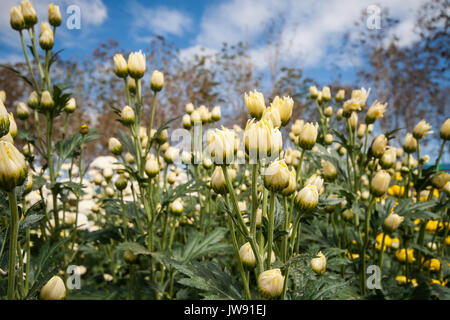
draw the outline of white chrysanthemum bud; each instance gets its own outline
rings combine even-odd
[[[310,88],[309,89],[311,98],[316,99],[318,97],[319,93],[319,92],[316,86],[310,86]]]
[[[431,182],[434,187],[439,190],[444,188],[445,184],[446,185],[450,178],[450,174],[449,174],[445,172],[439,172],[441,173],[437,173],[432,179]]]
[[[256,258],[249,242],[248,242],[241,246],[239,250],[239,255],[241,260],[243,264],[250,268],[254,268],[256,265]]]
[[[115,182],[115,186],[119,191],[123,191],[127,187],[128,181],[127,177],[123,174],[121,174],[117,179]]]
[[[175,162],[177,160],[179,152],[179,149],[172,147],[170,147],[165,151],[164,156],[164,161],[165,159],[166,163],[171,164]]]
[[[367,125],[365,124],[360,124],[358,128],[357,134],[358,138],[362,139],[365,135],[366,129],[367,129]]]
[[[181,155],[181,161],[185,164],[187,165],[192,163],[192,157],[191,152],[183,151]]]
[[[258,276],[257,283],[261,296],[268,298],[274,298],[280,295],[283,289],[284,279],[283,275],[281,273],[280,269],[270,269],[272,270],[267,270],[263,272]]]
[[[40,104],[43,110],[49,110],[53,108],[54,106],[54,102],[52,97],[49,91],[48,92],[47,90],[42,92]]]
[[[105,192],[106,196],[110,198],[114,197],[115,195],[115,194],[114,190],[110,187],[106,187]]]
[[[234,158],[235,136],[235,132],[226,128],[222,127],[222,130],[216,129],[210,136],[210,142],[208,143],[208,147],[213,158],[216,164],[228,164],[232,162]]]
[[[5,106],[4,107],[3,102],[0,102],[0,137],[2,137],[6,135],[10,132],[10,117]]]
[[[396,159],[396,149],[394,148],[388,148],[383,154],[383,155],[380,160],[380,163],[383,169],[387,169],[392,168],[395,163]]]
[[[303,130],[304,122],[303,120],[296,120],[294,124],[293,124],[291,128],[292,132],[295,136],[299,136],[302,130]]]
[[[311,259],[310,265],[314,272],[315,272],[319,275],[322,275],[326,270],[326,258],[324,254],[320,251],[319,252],[317,255],[319,257]]]
[[[399,214],[394,213],[390,213],[385,219],[383,223],[383,230],[388,233],[392,233],[392,232],[396,231],[400,224],[403,222],[404,218],[404,217],[397,215]]]
[[[310,185],[315,185],[319,193],[319,195],[323,193],[324,190],[323,185],[323,179],[317,174],[313,174],[310,178],[306,180],[305,185],[305,186]]]
[[[169,204],[169,208],[171,212],[171,213],[176,214],[180,214],[183,212],[183,208],[184,209],[182,200],[178,198],[179,199],[177,199]]]
[[[74,98],[70,98],[67,102],[64,108],[64,111],[67,113],[73,113],[76,109],[76,100]]]
[[[276,96],[271,104],[271,107],[274,108],[278,109],[278,113],[280,117],[281,122],[281,126],[286,126],[290,120],[291,119],[294,102],[291,97],[283,97],[283,99],[282,99],[277,96]],[[275,121],[273,126],[278,127],[276,126],[275,125]]]
[[[273,192],[279,192],[286,188],[289,184],[290,179],[290,175],[289,170],[284,160],[279,160],[271,163],[265,171],[264,174],[264,186],[269,190]]]
[[[191,118],[189,114],[185,114],[182,118],[182,124],[185,129],[188,130],[190,129],[192,125],[191,120]]]
[[[27,175],[27,167],[26,163],[25,158],[22,153],[17,150],[15,146],[8,142],[4,141],[0,141],[0,189],[4,191],[9,192],[17,186],[19,186],[23,184]]]
[[[304,126],[302,131],[299,137],[299,145],[302,149],[307,150],[311,150],[315,144],[317,139],[318,129],[318,125],[316,122],[315,124],[311,123],[306,123]]]
[[[264,113],[266,109],[264,98],[263,94],[255,90],[252,92],[245,93],[244,97],[244,101],[247,107],[247,109],[249,113],[253,118],[260,119]]]
[[[417,141],[413,136],[411,133],[407,133],[404,140],[403,145],[403,147],[404,151],[408,153],[408,154],[413,153],[417,150]]]
[[[450,140],[450,118],[448,118],[444,123],[442,126],[440,131],[440,135],[441,139],[446,140]]]
[[[15,121],[14,117],[12,113],[9,113],[9,124],[10,122],[9,129],[9,133],[13,139],[16,138],[17,134],[18,134],[18,130],[17,125]]]
[[[212,109],[211,116],[213,121],[219,121],[221,118],[221,110],[220,106],[216,106]]]
[[[125,161],[130,164],[133,164],[135,162],[135,158],[134,157],[131,153],[127,152],[125,155]]]
[[[26,27],[29,28],[33,26],[37,23],[38,19],[37,15],[30,1],[26,0],[22,1],[21,0],[20,6],[22,14],[23,15]]]
[[[345,91],[346,90],[343,89],[339,90],[335,97],[335,100],[338,102],[340,102],[344,100],[345,96]]]
[[[387,104],[388,103],[383,104],[377,101],[375,101],[372,105],[367,112],[365,120],[366,124],[370,124],[374,123],[377,119],[382,118],[386,110]]]
[[[13,29],[17,31],[21,31],[21,30],[25,29],[25,21],[21,11],[20,7],[12,7],[10,10],[10,24]]]
[[[114,173],[111,167],[107,167],[103,169],[102,174],[103,172],[103,178],[104,176],[105,180],[109,181],[112,177]]]
[[[136,80],[134,78],[130,77],[128,77],[127,80],[127,88],[131,94],[135,94],[136,92]]]
[[[319,193],[316,186],[314,185],[308,185],[298,192],[295,198],[295,203],[299,209],[299,210],[304,211],[310,211],[314,210],[317,206],[318,205]]]
[[[186,104],[185,108],[186,112],[188,115],[192,114],[193,111],[194,113],[195,108],[193,104],[191,103],[187,103],[189,104]]]
[[[46,22],[43,22],[41,26],[41,30],[39,38],[39,42],[40,46],[43,50],[50,50],[53,48],[54,42],[54,36],[53,32],[50,28]]]
[[[160,131],[159,132],[156,138],[157,141],[159,145],[166,143],[168,139],[168,131],[169,130],[165,129]]]
[[[36,91],[33,91],[30,95],[27,102],[28,106],[32,109],[35,109],[39,107],[40,103],[38,93],[37,95]]]
[[[160,92],[164,85],[164,77],[163,73],[157,70],[156,70],[152,73],[151,82],[151,89],[155,92]]]
[[[389,187],[390,182],[391,178],[389,174],[386,171],[382,170],[376,173],[372,180],[371,187],[371,192],[374,196],[379,197],[385,194]]]
[[[127,62],[122,54],[115,54],[113,58],[114,64],[114,73],[120,78],[126,78],[128,75],[128,66]]]
[[[354,215],[353,210],[351,208],[344,210],[342,213],[342,217],[347,221],[351,221],[353,219]]]
[[[356,129],[358,122],[358,114],[356,112],[352,112],[351,116],[349,118],[349,123],[352,130],[352,131],[356,130]]]
[[[57,27],[61,25],[62,21],[62,17],[61,15],[59,6],[52,3],[50,3],[48,9],[48,18],[49,22],[52,26]]]
[[[30,157],[32,156],[34,152],[34,148],[32,144],[28,144],[28,143],[23,146],[22,153],[23,153],[25,157]]]
[[[136,80],[142,78],[146,70],[146,60],[145,53],[144,55],[140,49],[138,52],[133,52],[129,54],[128,61],[128,71],[130,76]]]
[[[197,123],[198,124],[202,122],[202,119],[199,111],[198,110],[194,110],[191,114],[191,120],[193,125]]]
[[[158,163],[156,159],[151,158],[147,160],[145,164],[145,171],[147,175],[151,178],[157,176],[160,170]]]
[[[322,99],[325,101],[327,101],[331,100],[331,93],[330,88],[326,86],[322,88]]]
[[[431,125],[424,120],[421,120],[415,127],[413,131],[413,137],[418,140],[424,138],[426,134],[427,135],[433,133],[433,131],[430,131],[431,127]]]
[[[226,183],[223,171],[221,167],[217,165],[211,177],[211,186],[216,193],[224,195],[224,194],[228,193],[228,189]],[[232,180],[233,180],[231,176],[230,178]]]
[[[280,113],[278,108],[273,106],[269,106],[265,111],[262,117],[262,119],[266,120],[267,121],[271,121],[273,125],[274,128],[280,128],[282,124]]]
[[[122,146],[121,142],[117,139],[113,137],[111,137],[108,142],[108,148],[111,153],[115,155],[120,155],[122,152]]]
[[[125,106],[122,111],[121,114],[121,120],[124,124],[129,125],[133,124],[135,120],[135,114],[133,109],[129,106]]]
[[[384,153],[385,152],[388,141],[385,135],[379,135],[373,142],[371,148],[371,152],[373,156],[377,158],[381,157]]]
[[[325,117],[331,117],[333,113],[333,109],[332,106],[328,106],[328,107],[324,109],[324,113]]]
[[[40,295],[40,299],[43,300],[61,300],[65,299],[66,295],[66,288],[63,280],[58,276],[54,276],[41,288]]]
[[[333,181],[337,176],[337,170],[335,166],[330,162],[326,160],[322,159],[321,162],[323,170],[323,175],[325,179],[329,181]]]
[[[336,114],[337,120],[339,120],[343,119],[343,109],[341,108],[337,110]]]
[[[272,151],[273,152],[279,151],[280,146],[282,146],[282,141],[281,132],[273,127],[272,122],[264,119],[256,122],[253,118],[247,122],[244,134],[244,143],[246,151],[249,156],[250,160],[261,159],[271,155]]]
[[[296,190],[296,185],[297,187],[296,180],[296,173],[295,169],[292,168],[291,172],[290,170],[289,182],[288,186],[284,188],[281,192],[282,195],[286,197],[292,195]]]
[[[327,133],[324,137],[324,144],[327,145],[331,145],[333,143],[333,139],[334,139],[333,135],[328,133],[328,135]]]

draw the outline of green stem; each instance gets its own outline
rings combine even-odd
[[[267,249],[266,268],[269,270],[271,267],[271,259],[273,244],[274,221],[274,208],[276,196],[276,192],[271,192],[271,195],[269,205],[270,205],[268,219],[269,224],[268,227],[268,240]]]
[[[29,59],[26,46],[24,39],[24,37],[22,31],[18,32],[20,33],[21,42],[23,51],[27,65],[32,78],[32,80],[35,90],[37,90],[38,93],[40,93],[40,89],[39,87],[29,60]]]
[[[10,210],[10,224],[11,228],[10,235],[9,260],[8,273],[8,290],[7,297],[9,301],[15,299],[15,280],[16,276],[15,271],[16,251],[18,235],[18,231],[19,223],[17,203],[15,187],[13,190],[8,193],[9,202]]]

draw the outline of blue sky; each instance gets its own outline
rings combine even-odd
[[[231,43],[244,40],[250,44],[250,53],[256,67],[262,70],[267,69],[267,64],[274,52],[279,52],[283,64],[305,68],[306,75],[315,78],[324,84],[335,79],[334,64],[340,65],[345,78],[352,81],[355,69],[362,63],[361,57],[353,52],[338,54],[344,33],[354,36],[361,32],[354,25],[364,11],[376,2],[380,9],[387,8],[391,15],[400,19],[400,24],[393,32],[402,39],[401,45],[409,45],[418,38],[413,31],[415,12],[424,0],[379,0],[375,2],[371,0],[232,0],[210,1],[201,0],[193,1],[173,0],[169,1],[117,0],[34,0],[33,3],[42,22],[47,16],[47,5],[52,2],[59,5],[65,22],[70,15],[66,11],[69,6],[76,5],[81,9],[81,30],[69,30],[64,22],[57,32],[57,43],[55,49],[66,48],[63,57],[81,59],[92,53],[93,49],[101,42],[111,38],[118,40],[121,48],[132,51],[147,47],[149,39],[156,34],[162,35],[175,44],[180,49],[182,58],[190,59],[202,46],[208,52],[216,52],[224,41]],[[17,34],[9,26],[9,9],[20,2],[19,0],[2,0],[0,4],[0,62],[21,61],[22,57]],[[284,23],[280,31],[280,42],[275,46],[269,46],[265,41],[264,26],[271,20],[280,22],[282,18]]]

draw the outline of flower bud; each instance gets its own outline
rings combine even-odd
[[[64,111],[69,114],[74,112],[76,109],[76,100],[74,98],[70,98],[67,102],[64,108]]]
[[[450,118],[448,118],[444,123],[442,126],[440,131],[440,135],[441,139],[446,140],[450,140]]]
[[[278,160],[280,161],[275,161],[270,164],[264,173],[264,186],[269,190],[273,192],[279,192],[288,187],[290,179],[290,174],[287,166],[284,160]]]
[[[187,114],[189,115],[193,114],[191,113],[194,112],[195,108],[193,104],[191,103],[189,103],[185,105],[185,109]]]
[[[114,197],[115,195],[115,194],[114,190],[110,187],[106,187],[105,192],[106,196],[110,198]]]
[[[192,157],[191,152],[183,151],[181,157],[181,161],[186,165],[188,165],[192,163]]]
[[[112,177],[114,173],[113,172],[112,168],[110,167],[105,167],[102,172],[103,173],[103,177],[108,181],[111,180]]]
[[[282,138],[281,133],[278,129],[274,129],[272,122],[262,119],[256,122],[252,119],[247,122],[244,134],[244,144],[246,152],[249,156],[251,161],[255,160],[254,157],[257,157],[259,159],[269,156],[273,153],[279,152],[282,146]]]
[[[136,80],[142,78],[146,70],[146,60],[145,53],[144,55],[140,49],[138,52],[133,52],[129,54],[128,61],[128,71],[131,77],[135,79]]]
[[[319,93],[319,92],[316,86],[310,86],[309,90],[310,92],[310,96],[312,99],[316,99],[318,97]]]
[[[128,65],[123,55],[121,54],[115,54],[113,58],[114,64],[114,73],[120,78],[126,78],[128,75]]]
[[[136,92],[136,80],[134,78],[130,77],[128,77],[127,80],[127,87],[129,91],[131,94],[135,94]]]
[[[184,208],[183,207],[183,202],[179,198],[169,204],[169,208],[171,212],[171,213],[176,214],[180,214],[182,213]]]
[[[22,1],[21,1],[20,5],[22,14],[24,19],[26,28],[29,28],[33,26],[37,23],[38,19],[37,15],[30,1],[26,0]]]
[[[277,108],[279,113],[281,122],[281,126],[286,126],[290,120],[291,119],[294,101],[289,97],[283,97],[283,99],[281,99],[277,96],[276,96],[271,104],[271,107],[273,107]]]
[[[224,194],[228,193],[228,189],[226,183],[222,167],[218,166],[216,166],[214,171],[211,177],[211,186],[214,191],[218,194],[224,195]]]
[[[295,169],[292,169],[290,172],[289,182],[288,186],[284,188],[281,192],[282,195],[286,197],[292,195],[296,190],[296,185],[297,187],[296,180],[296,173]]]
[[[337,176],[337,170],[335,166],[330,162],[322,159],[321,162],[323,170],[323,175],[326,180],[330,181],[334,181],[334,180]]]
[[[41,96],[41,100],[40,103],[41,107],[44,111],[52,109],[54,106],[54,102],[52,97],[49,91],[43,91]]]
[[[79,132],[83,135],[87,134],[89,132],[89,128],[87,124],[82,124],[84,125],[81,125]]]
[[[128,180],[124,174],[121,174],[117,179],[115,182],[115,187],[120,191],[124,191],[122,190],[126,189],[128,182]]]
[[[157,141],[159,145],[166,143],[168,139],[168,131],[169,130],[165,129],[160,131],[159,132],[156,138]]]
[[[383,223],[383,230],[388,233],[392,233],[392,232],[396,231],[400,224],[403,222],[404,218],[405,217],[399,216],[400,215],[394,213],[390,213],[385,219]]]
[[[257,283],[258,288],[262,297],[269,298],[274,298],[280,295],[283,289],[284,282],[284,278],[281,273],[280,269],[270,269],[272,270],[267,270],[263,272],[258,276]]]
[[[333,143],[333,139],[334,139],[333,135],[328,133],[328,135],[327,133],[324,137],[324,144],[327,145],[331,145]]]
[[[376,173],[372,180],[371,187],[371,192],[374,196],[379,197],[385,194],[388,189],[390,182],[391,178],[389,174],[386,171],[382,170]]]
[[[352,221],[353,217],[354,217],[354,213],[352,209],[353,208],[348,208],[350,209],[347,209],[342,212],[342,216],[344,219],[344,220],[348,221]]]
[[[404,151],[410,154],[410,153],[414,153],[417,149],[417,141],[413,136],[411,133],[407,133],[404,140],[403,145],[403,147]]]
[[[216,129],[210,136],[210,141],[208,144],[208,148],[210,151],[211,157],[213,157],[216,164],[227,164],[231,163],[234,157],[235,135],[234,131],[222,128],[222,130]]]
[[[22,153],[23,153],[25,157],[32,157],[34,150],[34,148],[32,144],[26,144],[23,146]]]
[[[12,113],[9,113],[9,123],[10,121],[9,129],[9,133],[13,139],[16,138],[17,134],[18,134],[18,130],[17,125],[15,121]]]
[[[184,128],[184,129],[188,130],[190,129],[192,125],[191,120],[191,118],[189,114],[185,114],[182,118],[182,124]]]
[[[382,118],[386,110],[387,104],[388,103],[383,104],[377,101],[375,101],[372,106],[371,106],[367,112],[365,120],[366,124],[373,124],[377,119]]]
[[[0,137],[2,137],[6,135],[10,132],[10,118],[5,106],[4,106],[2,102],[0,102]]]
[[[413,137],[418,140],[424,138],[425,135],[433,133],[434,132],[430,131],[431,125],[424,120],[421,120],[415,127],[413,131]]]
[[[328,107],[324,109],[324,113],[325,117],[331,117],[333,113],[333,109],[332,106],[328,106]]]
[[[371,148],[371,152],[374,157],[378,158],[382,156],[384,154],[388,141],[385,135],[379,135],[373,142]]]
[[[146,161],[145,167],[145,171],[147,175],[151,178],[152,178],[158,175],[159,171],[160,171],[158,163],[156,159],[150,158],[150,159]]]
[[[117,139],[113,137],[111,137],[108,142],[108,148],[111,153],[115,155],[120,155],[122,152],[122,146],[121,142]]]
[[[254,254],[253,250],[249,242],[248,242],[241,246],[239,250],[239,255],[241,260],[244,265],[250,268],[254,268],[256,265],[256,258]]]
[[[413,263],[415,260],[414,253],[414,249],[398,249],[400,250],[396,250],[395,255],[398,260],[402,262],[404,262]]]
[[[131,153],[127,152],[125,155],[125,161],[130,164],[133,164],[135,162],[135,158],[134,157]]]
[[[328,101],[331,100],[331,93],[330,88],[326,86],[327,87],[322,88],[322,98],[324,101]]]
[[[39,107],[40,103],[38,93],[37,95],[36,91],[33,91],[30,95],[27,102],[28,106],[32,109],[35,109]]]
[[[252,92],[245,93],[244,97],[244,101],[247,107],[247,109],[249,113],[253,118],[260,119],[264,113],[266,109],[264,98],[263,94],[255,90]]]
[[[41,288],[40,295],[40,299],[43,300],[61,300],[65,299],[66,295],[66,290],[64,282],[60,277],[55,275]]]
[[[124,253],[124,259],[126,263],[131,264],[135,263],[137,259],[137,255],[134,254],[133,251],[129,250],[126,250]]]
[[[365,124],[360,124],[358,128],[357,134],[358,138],[362,139],[365,135],[366,129],[367,129],[367,125]]]
[[[156,70],[152,73],[151,80],[151,89],[155,92],[159,92],[163,88],[164,82],[164,77],[163,73],[157,70]]]
[[[338,109],[336,114],[337,120],[339,120],[343,119],[343,109],[341,108],[339,109]]]
[[[297,206],[299,210],[308,212],[313,210],[317,207],[319,196],[319,194],[316,186],[314,185],[307,185],[302,189],[298,192],[295,198],[295,203]]]
[[[437,189],[439,190],[444,188],[444,187],[447,183],[450,177],[450,174],[449,174],[445,172],[442,172],[438,173],[433,177],[431,181],[433,186]]]
[[[25,27],[25,22],[24,18],[20,9],[20,7],[12,7],[10,10],[10,24],[13,29],[17,31],[20,31],[24,29]]]
[[[323,180],[318,174],[314,174],[309,178],[307,179],[304,185],[306,186],[309,185],[313,185],[316,187],[319,194],[319,195],[323,193],[324,190],[323,185]]]
[[[316,122],[315,124],[311,123],[306,123],[304,126],[302,131],[299,137],[299,145],[302,149],[307,150],[311,150],[315,144],[316,142],[318,131],[318,125]]]
[[[62,19],[59,6],[52,3],[52,4],[49,5],[48,10],[48,19],[50,24],[55,27],[60,26],[62,22]]]
[[[221,118],[221,110],[220,106],[216,106],[212,109],[211,116],[213,121],[219,121]]]
[[[44,50],[50,50],[53,48],[54,42],[54,36],[53,31],[49,28],[45,28],[45,30],[43,32],[41,26],[41,32],[39,37],[39,41],[40,47]]]
[[[380,160],[380,163],[383,169],[387,169],[392,168],[396,160],[396,149],[394,148],[388,148],[383,154],[383,155]]]
[[[322,275],[326,270],[326,258],[322,252],[320,250],[319,253],[316,255],[319,257],[311,259],[310,265],[314,272],[318,274],[318,275]]]
[[[166,163],[171,164],[175,162],[177,160],[179,152],[179,149],[173,147],[169,147],[165,152],[164,157],[164,161],[165,159]]]
[[[27,175],[27,168],[25,158],[22,153],[17,150],[15,146],[8,142],[4,141],[0,141],[0,189],[6,192],[12,191],[15,187],[23,184]]]
[[[262,119],[267,121],[271,121],[273,125],[274,128],[280,128],[282,124],[281,118],[280,114],[279,109],[273,106],[270,106],[270,107],[266,109],[263,115]]]
[[[356,112],[352,112],[350,117],[349,118],[349,123],[352,130],[353,131],[355,131],[358,123],[358,116]]]
[[[343,89],[339,90],[335,97],[335,100],[338,102],[340,102],[344,100],[345,96],[345,91],[346,90]]]
[[[124,124],[129,125],[133,124],[135,120],[135,115],[134,111],[131,107],[127,106],[125,106],[122,111],[121,114],[121,120]]]

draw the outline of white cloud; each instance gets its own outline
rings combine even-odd
[[[274,49],[278,49],[281,61],[290,63],[295,62],[304,67],[320,65],[325,68],[333,63],[350,67],[361,63],[361,60],[350,53],[339,55],[338,50],[342,44],[342,38],[344,34],[349,33],[353,36],[359,32],[354,23],[360,19],[362,11],[374,4],[374,0],[330,0],[326,1],[310,0],[299,1],[291,0],[231,0],[218,4],[211,5],[205,12],[200,23],[200,30],[192,46],[202,46],[212,49],[219,49],[223,42],[234,43],[240,41],[249,42],[251,49],[250,54],[254,60],[255,64],[261,68],[265,68]],[[398,18],[400,22],[389,34],[398,36],[401,40],[398,45],[406,46],[419,39],[413,30],[414,25],[415,13],[424,0],[410,0],[406,6],[404,0],[378,0],[377,2],[381,8],[387,8],[391,16]],[[264,43],[265,27],[269,21],[281,22],[280,41],[275,48]]]
[[[149,34],[181,36],[192,27],[192,18],[187,13],[173,9],[161,6],[152,8],[145,7],[134,1],[130,7],[133,22],[132,25],[133,32],[136,38],[145,41],[149,39]]]

